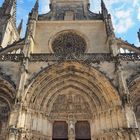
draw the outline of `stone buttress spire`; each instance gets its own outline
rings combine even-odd
[[[21,35],[23,22],[23,19],[22,19],[18,26],[17,30],[18,30],[19,35]]]
[[[31,47],[32,46],[34,46],[34,40],[36,27],[36,23],[38,19],[38,14],[39,4],[39,0],[36,0],[35,4],[30,13],[29,14],[28,22],[27,25],[25,38],[26,42],[25,40],[26,44],[25,42],[26,46],[25,44],[26,47],[24,48],[24,52],[23,50],[25,56],[30,56],[28,55],[32,52]]]
[[[16,10],[17,0],[4,0],[4,1],[1,8],[0,9],[0,19],[1,17],[0,22],[0,46],[3,48],[7,47],[7,45],[9,45],[18,40],[19,40],[19,36],[16,26]]]
[[[108,11],[108,9],[107,9],[105,4],[103,0],[101,0],[101,8],[102,18],[105,24],[106,32],[107,36],[107,40],[109,44],[110,48],[110,52],[114,55],[112,56],[116,56],[118,52],[117,49],[116,39],[113,26],[111,16]]]
[[[140,28],[138,32],[138,38],[140,43]]]
[[[36,0],[36,2],[33,8],[32,9],[31,13],[29,15],[31,20],[32,19],[33,21],[33,19],[36,20],[37,20],[38,16],[38,12],[39,4],[39,0]]]
[[[13,20],[16,26],[16,10],[17,0],[5,0],[2,6],[3,10],[3,16],[8,16],[13,19]]]
[[[101,11],[104,19],[107,19],[108,17],[108,9],[107,9],[105,4],[103,0],[101,0]]]
[[[108,37],[111,36],[115,36],[114,31],[113,25],[112,22],[111,16],[108,11],[108,9],[107,9],[105,4],[103,0],[101,0],[101,9],[103,20],[104,20],[106,25],[106,29]]]
[[[27,26],[25,40],[25,44],[23,50],[23,58],[22,63],[20,69],[20,74],[19,83],[17,87],[18,91],[17,89],[17,94],[16,98],[17,104],[20,104],[21,110],[20,109],[18,110],[22,111],[22,107],[23,99],[22,97],[25,92],[25,83],[27,82],[27,78],[29,73],[28,74],[30,54],[32,53],[32,50],[34,46],[34,39],[36,27],[36,23],[38,19],[38,12],[39,2],[40,1],[36,0],[36,2],[34,6],[29,14],[29,16]],[[20,130],[21,126],[20,119],[21,121],[21,116],[19,115],[17,119],[18,120],[16,125],[18,130],[19,128]],[[24,131],[20,133],[21,136],[24,135]]]

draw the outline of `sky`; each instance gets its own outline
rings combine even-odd
[[[104,0],[105,3],[109,11],[109,12],[112,16],[113,25],[114,27],[116,36],[128,41],[129,42],[136,45],[140,47],[140,44],[137,35],[137,33],[140,27],[140,0]],[[17,0],[17,26],[22,18],[23,20],[23,27],[24,27],[23,31],[25,32],[27,20],[28,18],[28,14],[31,10],[33,7],[36,0]],[[49,10],[49,0],[40,0],[39,5],[40,3],[39,10],[39,14],[43,14],[48,12]],[[90,10],[97,13],[102,10],[100,10],[100,0],[90,0],[90,5],[91,3]],[[4,0],[0,0],[0,5],[2,4]]]

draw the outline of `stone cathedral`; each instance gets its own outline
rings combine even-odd
[[[90,11],[90,5],[89,0],[50,0],[50,12],[43,14],[38,14],[39,1],[37,0],[29,15],[25,36],[21,39],[22,21],[16,28],[16,0],[5,0],[0,8],[0,140],[140,140],[140,52],[140,48],[121,39],[116,37],[114,31],[111,17],[103,0],[101,0],[101,12],[97,13]],[[138,31],[138,37],[140,41],[140,31]]]

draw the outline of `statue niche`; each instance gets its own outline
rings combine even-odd
[[[87,101],[85,101],[83,97],[79,95],[67,94],[69,95],[59,95],[53,104],[53,106],[50,114],[52,118],[57,119],[61,118],[66,119],[67,119],[69,114],[72,114],[76,117],[74,118],[81,119],[79,118],[84,119],[89,119],[91,116],[91,110],[89,105]]]

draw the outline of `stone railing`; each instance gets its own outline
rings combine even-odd
[[[123,54],[119,54],[118,57],[118,58],[124,61],[140,61],[140,54],[130,53],[125,54],[127,53]]]
[[[103,54],[85,54],[77,56],[67,56],[63,57],[61,56],[57,56],[54,54],[31,54],[29,60],[31,62],[38,62],[45,61],[43,62],[54,61],[78,61],[90,63],[91,62],[97,62],[110,61],[114,61],[118,59],[122,60],[123,61],[140,61],[140,54],[120,54],[116,57],[113,57],[111,54],[107,53],[109,54],[105,53],[101,53]],[[22,54],[2,54],[4,55],[0,55],[0,61],[10,61],[19,62],[23,60],[24,59],[25,59],[24,55]]]
[[[4,55],[0,55],[0,61],[11,61],[18,62],[22,61],[24,57],[23,56],[22,54],[2,54]]]

